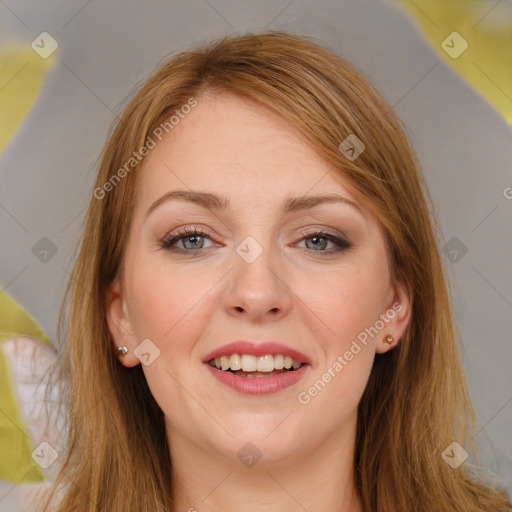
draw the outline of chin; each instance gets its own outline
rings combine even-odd
[[[259,466],[266,465],[274,465],[285,462],[289,463],[290,458],[299,458],[303,456],[304,445],[301,441],[307,434],[300,434],[292,423],[286,427],[282,424],[276,428],[279,422],[261,421],[258,425],[252,421],[241,422],[235,427],[227,429],[232,433],[233,437],[226,435],[217,444],[212,440],[215,445],[214,449],[218,450],[224,453],[230,453],[232,457],[244,464],[245,458],[256,460]]]

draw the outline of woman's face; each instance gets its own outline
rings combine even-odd
[[[318,448],[328,439],[354,441],[357,406],[369,377],[375,355],[392,349],[404,332],[411,312],[403,286],[391,282],[384,238],[378,224],[330,174],[334,173],[285,121],[261,107],[229,95],[203,96],[193,110],[149,153],[142,167],[122,276],[111,285],[108,294],[108,322],[117,346],[128,345],[129,352],[121,361],[127,368],[141,363],[149,386],[164,415],[171,440],[238,461],[237,454],[262,455],[261,462],[292,461]],[[247,370],[244,376],[209,365],[213,352],[237,341],[249,341],[252,345],[225,349],[226,357],[218,362]],[[269,370],[288,361],[279,356],[289,356],[304,366],[294,371],[282,369],[268,377]],[[329,195],[345,198],[339,201],[317,201],[312,198]],[[169,193],[177,191],[195,195],[195,200]],[[390,345],[383,340],[389,332],[396,340]],[[283,347],[269,345],[258,351],[265,342],[277,343]],[[248,441],[258,448],[245,446]]]

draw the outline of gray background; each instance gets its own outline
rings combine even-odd
[[[443,238],[454,252],[442,255],[451,283],[457,320],[464,339],[464,359],[471,393],[483,430],[477,435],[486,465],[512,493],[512,387],[511,356],[512,276],[510,260],[512,253],[512,201],[505,198],[504,188],[512,186],[512,129],[492,106],[469,85],[431,47],[408,13],[392,0],[322,1],[287,0],[257,1],[207,0],[134,2],[130,1],[10,1],[0,3],[0,45],[16,42],[26,45],[45,30],[59,42],[56,67],[48,74],[40,97],[0,158],[0,230],[3,242],[0,258],[0,286],[25,307],[55,341],[56,315],[75,247],[81,236],[81,223],[90,197],[99,156],[110,128],[135,90],[163,59],[198,43],[230,33],[276,29],[312,36],[353,63],[377,85],[402,118],[423,166],[441,223]],[[45,263],[36,258],[31,249],[43,237],[50,239],[58,251]],[[503,1],[493,10],[493,16],[512,20],[512,4]],[[0,87],[12,78],[0,76]]]

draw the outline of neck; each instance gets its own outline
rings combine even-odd
[[[263,457],[251,467],[244,466],[237,457],[227,457],[204,446],[200,446],[167,426],[173,470],[172,489],[175,506],[173,512],[236,512],[259,512],[263,509],[267,512],[285,512],[302,509],[311,512],[323,512],[327,510],[338,512],[362,512],[361,502],[355,489],[353,460],[355,443],[356,421],[354,419],[315,446],[303,444],[299,452],[284,459],[265,462],[265,448],[262,449]],[[242,447],[246,441],[239,443]]]

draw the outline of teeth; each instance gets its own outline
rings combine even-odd
[[[266,356],[261,356],[257,358],[257,371],[262,372],[270,372],[274,370],[274,360],[273,356],[269,355],[264,355]]]
[[[230,358],[230,366],[231,370],[236,371],[241,369],[242,367],[242,361],[241,356],[237,354],[233,354]]]
[[[256,356],[250,355],[245,355],[245,354],[241,356],[242,364],[242,369],[244,372],[255,371],[257,370],[257,360]]]
[[[226,356],[221,356],[220,361],[222,370],[226,370],[228,369],[230,365],[230,361],[228,357]]]
[[[284,367],[284,356],[279,354],[274,356],[274,367],[276,370],[285,368]]]
[[[275,370],[288,369],[292,368],[295,370],[301,367],[302,363],[293,359],[289,356],[279,354],[273,355],[256,356],[247,354],[233,354],[229,356],[222,356],[211,361],[210,364],[225,371],[229,369],[236,371],[241,370],[245,372],[265,372],[269,373]]]

